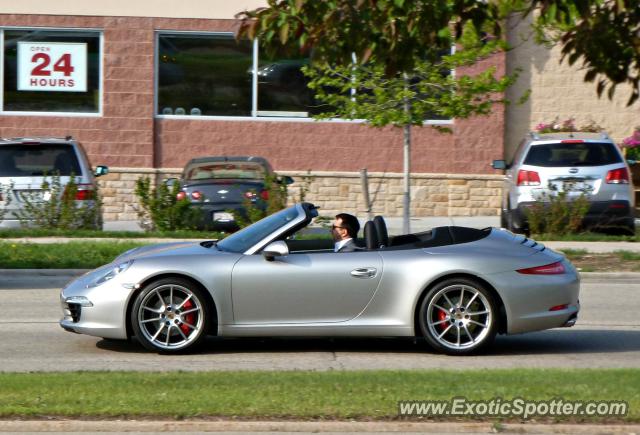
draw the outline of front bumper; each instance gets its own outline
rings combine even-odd
[[[108,282],[100,286],[91,288],[87,287],[89,280],[86,275],[69,284],[61,291],[60,300],[63,316],[59,323],[64,330],[77,333],[112,339],[128,339],[126,324],[127,306],[133,292],[133,288],[127,288],[119,282]]]

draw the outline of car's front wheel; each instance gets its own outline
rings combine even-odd
[[[171,353],[182,352],[195,349],[204,341],[208,329],[209,319],[208,307],[202,291],[190,281],[179,278],[165,278],[153,282],[147,285],[137,296],[131,312],[131,322],[135,336],[144,347],[150,350],[163,353]]]
[[[428,343],[436,350],[452,355],[465,355],[479,351],[492,343],[496,335],[498,322],[496,305],[493,295],[479,283],[474,280],[466,278],[452,278],[439,283],[429,290],[422,302],[419,313],[419,326]]]

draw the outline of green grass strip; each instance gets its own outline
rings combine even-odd
[[[90,372],[55,373],[0,373],[0,417],[29,417],[48,416],[98,418],[133,417],[157,417],[180,418],[211,417],[329,419],[369,418],[386,419],[398,417],[398,400],[433,400],[448,401],[457,396],[463,396],[470,400],[488,400],[498,397],[503,399],[522,398],[528,401],[550,400],[560,398],[566,401],[628,401],[630,413],[625,417],[554,417],[553,421],[640,422],[640,371],[636,369],[547,369],[497,370],[452,371],[454,370],[323,372],[302,371],[284,372]],[[466,420],[491,420],[467,415]]]
[[[109,263],[116,257],[127,250],[144,245],[140,242],[122,242],[110,241],[108,242],[76,242],[47,244],[13,243],[0,242],[0,269],[91,269]]]
[[[6,229],[0,230],[0,239],[5,238],[23,238],[27,237],[32,238],[57,237],[76,238],[120,238],[124,239],[137,238],[166,238],[189,239],[220,239],[226,236],[225,233],[209,231],[181,230],[164,232],[160,231],[145,232],[141,231],[111,231],[89,230],[73,230],[41,229],[37,228],[21,229]]]

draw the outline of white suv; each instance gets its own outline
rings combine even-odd
[[[73,175],[78,188],[75,199],[77,203],[81,201],[93,205],[97,186],[95,177],[108,173],[108,167],[99,165],[94,172],[91,167],[87,156],[80,143],[70,137],[64,138],[0,138],[0,188],[0,197],[2,192],[10,198],[0,198],[0,206],[4,211],[4,219],[0,221],[0,228],[13,228],[20,227],[21,223],[16,213],[24,209],[24,195],[41,195],[44,200],[48,201],[47,195],[51,193],[42,189],[43,182],[47,176],[58,175],[62,186],[66,185]],[[98,229],[101,225],[101,218],[95,223]]]
[[[529,134],[520,144],[511,162],[496,159],[492,165],[495,169],[506,169],[506,174],[503,191],[501,225],[514,232],[528,233],[527,215],[526,210],[538,202],[543,201],[556,192],[564,191],[570,201],[584,194],[589,201],[590,207],[584,219],[584,225],[588,227],[604,227],[618,229],[628,233],[635,233],[634,216],[635,198],[628,165],[616,144],[604,133],[571,133]]]

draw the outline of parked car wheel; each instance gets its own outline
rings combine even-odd
[[[523,230],[515,226],[513,212],[511,211],[507,211],[506,220],[506,228],[510,231],[516,234],[519,234],[523,233]]]
[[[508,212],[503,209],[501,211],[500,220],[500,224],[501,228],[508,228],[507,226],[508,224],[507,213]]]
[[[155,281],[146,286],[137,296],[131,314],[131,322],[135,336],[146,349],[162,353],[175,353],[194,349],[201,345],[206,337],[209,324],[209,315],[207,303],[201,290],[190,281],[179,278],[168,278]]]
[[[452,355],[464,355],[476,352],[492,343],[496,335],[498,322],[496,304],[491,293],[476,281],[465,278],[454,278],[443,281],[432,288],[423,300],[419,314],[419,326],[428,343],[436,350]]]

